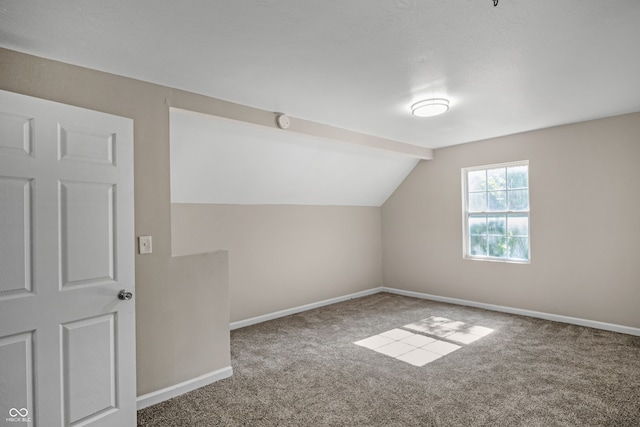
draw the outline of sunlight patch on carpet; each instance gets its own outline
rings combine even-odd
[[[464,345],[474,342],[492,333],[494,329],[436,316],[431,317],[403,326],[404,329],[397,328],[354,342],[354,344],[367,348],[410,364],[416,366],[423,366],[459,349]]]

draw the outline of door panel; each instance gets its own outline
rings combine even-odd
[[[5,296],[28,293],[32,290],[32,264],[31,260],[32,246],[31,236],[32,222],[31,207],[32,189],[32,179],[5,177],[0,176],[0,203],[3,207],[0,219],[0,242],[13,249],[0,251],[0,295]]]
[[[108,282],[113,283],[115,279],[114,245],[115,241],[114,206],[114,184],[61,181],[59,189],[61,259],[61,287],[86,284],[104,283]]]
[[[16,155],[31,155],[32,140],[31,121],[29,117],[15,115],[6,113],[0,113],[0,153],[4,153]]]
[[[115,332],[115,314],[111,313],[107,315],[72,322],[62,325],[62,348],[64,401],[68,404],[65,408],[65,417],[69,425],[99,417],[116,410],[116,384],[117,378],[116,365]]]
[[[131,120],[106,114],[11,93],[0,91],[0,419],[27,413],[23,426],[134,426],[136,412],[135,371],[135,303],[117,299],[120,289],[134,290],[133,173],[133,124]]]
[[[3,387],[0,391],[0,401],[5,401],[9,399],[16,404],[15,409],[32,408],[33,404],[34,379],[33,370],[33,332],[28,332],[0,338],[0,379],[3,383]],[[2,418],[10,417],[9,410],[1,414]],[[11,392],[10,396],[4,394]]]
[[[102,164],[113,164],[114,145],[115,135],[106,133],[101,134],[85,129],[75,128],[61,124],[59,127],[59,146],[60,160],[67,161],[81,161]]]

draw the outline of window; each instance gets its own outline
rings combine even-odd
[[[530,233],[528,161],[462,169],[463,192],[464,244],[464,258],[516,262],[530,262]]]

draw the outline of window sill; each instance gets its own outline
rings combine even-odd
[[[531,260],[527,260],[507,259],[501,258],[481,257],[477,257],[463,256],[463,260],[478,261],[483,261],[500,263],[519,264],[531,264]]]

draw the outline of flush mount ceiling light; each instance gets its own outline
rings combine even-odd
[[[445,113],[449,108],[449,100],[442,98],[431,98],[433,99],[428,99],[417,102],[411,106],[412,114],[418,117],[431,117],[439,115]]]

